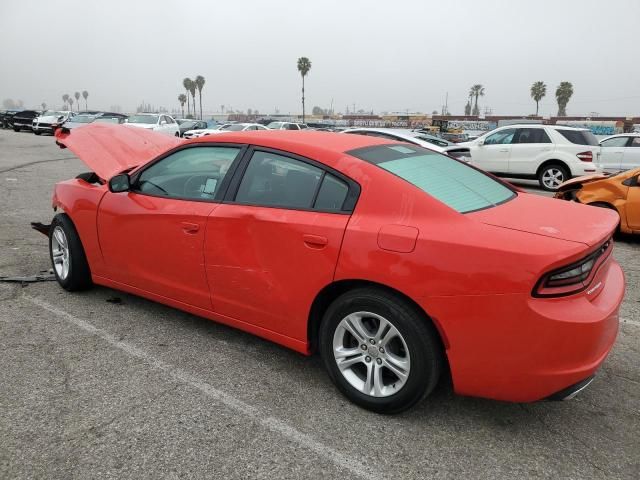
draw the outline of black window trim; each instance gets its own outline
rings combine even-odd
[[[180,145],[162,154],[146,164],[141,168],[133,173],[130,178],[131,187],[130,192],[135,194],[159,198],[186,201],[210,203],[222,203],[225,193],[238,166],[243,158],[248,147],[248,144],[230,143],[225,143],[204,142],[185,145]],[[237,148],[239,150],[237,156],[232,162],[214,198],[210,199],[197,199],[185,197],[161,195],[156,195],[146,192],[142,192],[136,188],[139,178],[144,171],[171,155],[180,151],[192,148],[204,148],[209,147]]]
[[[228,204],[287,210],[302,211],[348,215],[352,214],[360,194],[361,187],[358,183],[349,177],[325,164],[309,158],[290,152],[278,149],[254,145],[250,145],[244,153],[242,158],[238,165],[234,170],[233,176],[224,196],[223,203]],[[292,159],[312,166],[321,170],[322,174],[313,197],[312,206],[307,208],[276,205],[266,205],[242,202],[236,202],[236,196],[251,159],[256,152],[260,152],[269,153]],[[324,179],[327,172],[347,184],[348,188],[347,195],[340,210],[314,208],[315,203]]]

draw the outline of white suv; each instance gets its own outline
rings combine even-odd
[[[601,149],[597,139],[589,130],[557,125],[524,124],[501,127],[486,134],[471,142],[457,145],[468,147],[470,152],[470,164],[499,176],[524,179],[537,179],[544,190],[553,191],[562,183],[572,177],[581,176],[600,172],[598,165]]]
[[[154,131],[162,134],[179,137],[180,135],[179,127],[176,121],[169,115],[163,114],[141,113],[140,113],[129,116],[125,121],[125,125]]]
[[[285,122],[277,121],[273,121],[275,122],[270,122],[267,126],[268,129],[273,130],[300,130],[308,128],[306,124],[300,123]]]

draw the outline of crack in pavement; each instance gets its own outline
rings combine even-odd
[[[33,165],[52,162],[68,160],[77,159],[77,157],[74,156],[70,157],[65,157],[53,159],[44,160],[29,162],[19,165],[0,170],[0,174],[8,172]]]

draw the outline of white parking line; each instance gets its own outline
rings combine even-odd
[[[367,468],[361,463],[339,452],[317,440],[312,436],[298,430],[284,421],[272,416],[268,416],[260,409],[244,402],[225,392],[214,387],[183,370],[167,363],[132,345],[119,340],[113,335],[85,321],[70,314],[39,298],[27,295],[23,295],[25,299],[34,304],[88,332],[100,338],[112,346],[126,353],[143,361],[154,368],[163,371],[173,378],[201,391],[206,395],[268,429],[281,435],[333,463],[338,467],[347,470],[352,474],[362,478],[372,478],[380,476]]]

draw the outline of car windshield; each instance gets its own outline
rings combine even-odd
[[[438,139],[438,138],[425,135],[416,135],[415,138],[440,146],[444,147],[446,146],[453,145],[451,144],[452,143],[442,139]]]
[[[53,111],[47,110],[49,111],[45,111],[42,115],[43,117],[46,116],[63,116],[66,114],[63,112],[57,111]]]
[[[193,121],[184,121],[181,123],[179,123],[180,127],[191,129],[195,127],[197,124],[197,122]]]
[[[245,129],[246,127],[245,125],[239,124],[233,124],[229,125],[226,125],[221,128],[221,130],[230,131],[241,131]]]
[[[133,123],[152,124],[156,124],[158,120],[158,116],[156,115],[133,115],[129,117],[128,118],[128,123]]]
[[[95,119],[95,122],[104,123],[120,123],[120,119],[116,117],[99,117]]]
[[[435,152],[414,145],[381,145],[383,146],[367,147],[347,152],[348,154],[373,164],[407,181],[460,213],[466,213],[493,207],[510,200],[516,196],[515,192],[502,183],[479,171],[461,162]]]
[[[94,116],[88,115],[77,115],[69,120],[71,121],[69,122],[76,123],[90,123],[94,120]]]
[[[272,122],[267,125],[267,128],[274,129],[276,129],[280,128],[283,124],[283,122]]]

